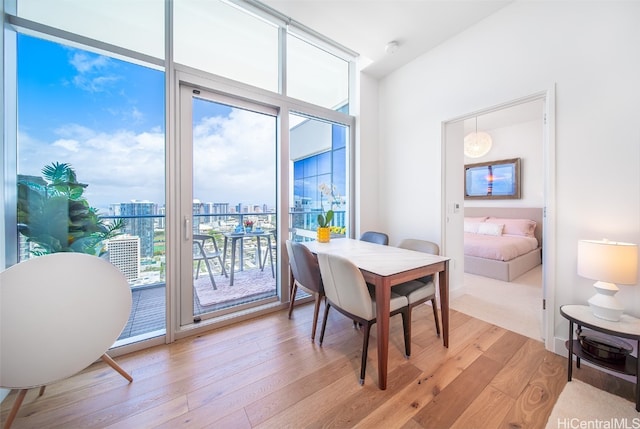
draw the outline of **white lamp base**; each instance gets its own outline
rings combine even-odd
[[[616,284],[598,281],[593,285],[597,293],[592,297],[588,301],[594,316],[605,320],[614,321],[619,321],[624,309],[622,306],[614,296],[619,290]]]

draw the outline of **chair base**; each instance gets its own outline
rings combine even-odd
[[[29,389],[20,389],[17,397],[7,417],[7,419],[2,429],[9,429],[15,419]],[[131,383],[134,379],[121,367],[109,356],[106,353],[102,355],[101,359],[115,370],[126,379]],[[43,396],[46,386],[42,385],[44,386],[40,386],[39,395],[37,396]]]
[[[313,343],[315,340],[315,336],[320,306],[322,299],[323,295],[307,290],[301,287],[304,290],[308,293],[314,296],[315,303],[314,306],[314,313],[312,325],[311,339]],[[290,292],[290,301],[289,306],[288,317],[290,320],[295,302],[295,297],[297,292],[298,286],[297,282],[294,281],[293,286]]]
[[[366,372],[366,364],[368,353],[368,348],[371,326],[376,323],[376,319],[367,320],[350,313],[344,310],[339,307],[335,306],[336,310],[352,320],[355,328],[359,325],[364,328],[361,364],[361,368],[359,380],[359,385],[364,385],[364,381]],[[409,307],[406,306],[390,312],[390,317],[398,314],[402,314],[405,348],[405,356],[410,355],[411,334],[410,325]],[[323,342],[329,310],[331,308],[331,304],[329,300],[325,298],[325,309],[323,323],[321,329],[319,344],[321,347]]]

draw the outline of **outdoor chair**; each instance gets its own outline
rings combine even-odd
[[[193,260],[198,262],[197,263],[195,278],[198,279],[200,271],[200,265],[202,261],[204,263],[210,278],[213,289],[217,291],[217,287],[214,278],[210,260],[217,259],[221,267],[222,275],[227,276],[223,261],[221,252],[220,252],[214,237],[209,235],[193,234]],[[211,244],[208,243],[210,240]]]
[[[392,287],[392,292],[405,296],[408,300],[408,312],[410,322],[411,320],[411,312],[414,307],[427,301],[431,301],[435,323],[436,333],[439,338],[440,330],[435,287],[433,274],[419,279],[400,284]],[[439,254],[439,246],[435,243],[429,241],[414,239],[405,239],[400,243],[398,247],[421,252],[437,255]],[[407,349],[407,356],[410,356],[410,343]],[[411,322],[408,329],[411,330]]]
[[[274,251],[277,256],[277,244],[274,233],[274,241],[268,240],[267,248],[262,257],[262,261],[261,266],[263,270],[266,263],[268,256],[270,264],[272,273],[272,277],[275,278]]]
[[[304,290],[308,293],[314,296],[315,302],[311,339],[314,341],[321,300],[324,298],[325,294],[317,258],[307,247],[300,243],[287,240],[286,245],[291,269],[293,277],[293,282],[290,295],[290,301],[288,317],[291,318],[298,287]]]
[[[364,329],[360,377],[360,385],[364,384],[368,346],[371,327],[376,321],[376,305],[375,298],[370,294],[363,276],[359,269],[347,259],[338,255],[319,253],[318,260],[325,290],[326,300],[324,318],[322,326],[319,345],[322,345],[330,307],[334,308],[347,317],[362,325]],[[408,308],[408,299],[391,291],[390,308],[390,316],[402,314],[404,332],[405,352],[409,355],[410,336]]]
[[[361,235],[360,240],[383,245],[388,245],[389,241],[389,238],[387,234],[380,232],[371,231],[367,231]]]

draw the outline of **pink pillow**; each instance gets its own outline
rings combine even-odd
[[[517,235],[529,237],[535,237],[534,232],[537,224],[535,221],[528,219],[520,219],[498,218],[491,217],[486,220],[486,222],[497,224],[501,224],[504,225],[503,234],[513,235]]]

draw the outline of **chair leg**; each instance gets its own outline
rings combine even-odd
[[[5,429],[9,429],[11,426],[22,404],[27,393],[28,389],[21,389],[18,394],[17,398],[12,407],[3,427]]]
[[[109,356],[106,353],[101,356],[102,360],[110,366],[115,370],[122,376],[130,382],[132,382],[133,378]]]
[[[269,256],[270,264],[272,273],[272,277],[276,278],[275,277],[275,269],[273,261],[273,251],[276,250],[271,247],[270,243],[266,243],[268,247],[262,259],[262,267],[264,267],[267,259],[267,256]]]
[[[322,325],[320,338],[319,345],[321,346],[323,342],[324,335],[330,307],[330,304],[327,300],[325,303],[325,308],[324,317]]]
[[[291,316],[293,310],[295,299],[295,298],[297,291],[297,285],[294,281],[293,286],[291,291],[289,308],[288,317],[290,320]]]
[[[431,301],[432,305],[435,323],[436,329],[437,337],[440,337],[440,330],[438,314],[437,306],[435,297]]]
[[[225,277],[228,277],[228,275],[224,266],[223,260],[222,259],[220,255],[218,255],[217,258],[219,261],[221,267],[222,273]]]
[[[315,304],[313,320],[311,338],[313,343],[315,337],[316,328],[320,306],[320,305],[322,298],[320,294],[316,292],[315,297]]]
[[[205,256],[204,262],[207,270],[214,290],[217,290],[217,286],[215,282],[213,274],[212,269],[209,262],[207,258]],[[200,262],[201,261],[198,261],[198,265]],[[199,273],[199,268],[198,271]]]
[[[273,259],[273,251],[277,249],[270,248],[272,247],[270,245],[268,251],[269,252],[270,262],[272,273],[272,277],[275,278],[275,268]]]
[[[366,364],[368,353],[368,348],[371,325],[371,323],[367,321],[364,325],[363,341],[363,345],[361,365],[360,379],[359,381],[360,385],[364,384],[365,375],[366,371]]]
[[[196,274],[195,278],[198,279],[199,275],[199,272],[201,260],[198,260],[196,270]]]

